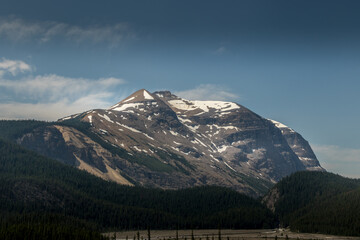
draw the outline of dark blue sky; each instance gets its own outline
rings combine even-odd
[[[187,97],[203,99],[215,99],[236,101],[265,117],[274,119],[292,127],[308,139],[326,169],[351,176],[359,176],[360,162],[360,126],[359,96],[360,88],[360,1],[315,1],[292,0],[276,1],[263,0],[235,1],[110,1],[14,1],[2,0],[0,11],[0,107],[2,118],[39,118],[52,120],[72,112],[111,105],[137,89],[145,88],[151,91],[167,89]]]

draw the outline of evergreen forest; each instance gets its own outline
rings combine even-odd
[[[298,172],[284,178],[274,187],[272,191],[278,191],[279,197],[275,204],[275,213],[280,222],[283,227],[289,226],[294,231],[331,234],[360,236],[360,180],[347,178],[332,173],[324,172]]]
[[[176,190],[167,190],[122,186],[115,183],[105,181],[75,168],[47,158],[25,149],[15,144],[0,140],[0,204],[2,233],[16,228],[25,229],[33,233],[37,231],[44,232],[51,230],[58,231],[63,229],[65,233],[79,224],[89,231],[102,231],[114,229],[136,229],[215,228],[269,228],[275,227],[276,221],[274,215],[261,202],[230,189],[213,186]],[[57,220],[65,226],[59,230],[61,224],[52,225],[48,218]],[[45,227],[43,223],[48,223]],[[45,228],[36,227],[41,226]]]

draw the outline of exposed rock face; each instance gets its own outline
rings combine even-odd
[[[311,148],[309,144],[300,134],[296,132],[292,129],[288,127],[283,124],[273,120],[271,120],[275,125],[277,127],[281,130],[283,136],[284,136],[292,150],[294,151],[303,164],[305,166],[306,170],[315,171],[324,171]]]
[[[278,200],[279,200],[280,196],[279,190],[277,188],[273,188],[266,194],[262,200],[262,204],[263,202],[267,207],[269,209],[273,212],[275,212],[275,205]]]
[[[167,188],[180,188],[198,185],[218,185],[231,187],[253,196],[257,196],[267,190],[272,183],[293,172],[301,170],[323,170],[307,142],[300,135],[289,128],[277,122],[263,118],[237,103],[217,101],[191,101],[180,98],[167,91],[151,93],[143,89],[136,92],[108,109],[98,109],[61,119],[57,125],[35,130],[19,139],[20,143],[39,152],[88,171],[98,176],[124,184],[137,184]],[[85,131],[74,129],[69,122],[86,122],[90,127]]]
[[[121,160],[118,156],[114,155],[105,149],[85,135],[77,130],[76,129],[62,126],[55,125],[53,126],[44,127],[36,129],[33,133],[24,135],[21,139],[17,140],[24,146],[34,150],[42,154],[53,158],[87,171],[106,180],[111,180],[126,185],[134,185],[123,177],[117,169],[111,162],[116,159],[119,163]]]

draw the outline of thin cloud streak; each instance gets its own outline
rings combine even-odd
[[[226,48],[223,46],[220,47],[214,51],[214,54],[217,55],[221,55],[225,53],[226,52]]]
[[[178,96],[191,100],[209,100],[228,101],[234,101],[240,99],[240,96],[233,93],[223,86],[211,84],[202,84],[193,89],[186,90],[182,91],[175,91],[174,93]]]
[[[60,100],[56,102],[50,103],[38,103],[34,104],[30,103],[10,103],[0,104],[0,119],[33,119],[40,120],[53,121],[63,117],[77,113],[83,112],[91,109],[108,107],[110,103],[103,99],[109,96],[99,95],[91,95],[83,97],[73,102],[66,100]]]
[[[360,178],[360,171],[359,173],[360,165],[360,149],[346,148],[341,147],[332,145],[312,145],[312,147],[322,165],[327,171],[337,173],[349,177],[356,178]]]
[[[19,80],[12,80],[0,79],[0,86],[7,89],[7,95],[13,95],[33,101],[35,100],[40,101],[55,101],[59,99],[75,99],[79,96],[82,96],[110,90],[111,88],[125,83],[124,79],[112,78],[102,78],[95,80],[80,78],[70,78],[53,74],[42,75],[26,77]]]
[[[60,22],[56,22],[46,21],[42,22],[28,21],[18,18],[6,18],[4,19],[0,19],[0,36],[14,42],[34,40],[43,43],[59,39],[63,39],[78,43],[88,42],[96,44],[97,43],[106,43],[113,47],[117,46],[125,39],[137,38],[136,36],[127,23],[118,23],[110,25],[100,25],[82,26],[72,25]]]

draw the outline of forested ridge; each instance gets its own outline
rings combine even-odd
[[[41,121],[33,120],[0,120],[0,138],[10,141],[16,141],[16,139],[20,137],[38,127],[49,125],[52,123],[50,122]]]
[[[323,199],[322,201],[317,201],[295,213],[293,219],[294,219],[291,223],[291,228],[303,231],[304,232],[318,232],[337,235],[347,235],[360,236],[360,188],[347,192],[341,193],[327,199]]]
[[[20,228],[26,225],[22,216],[31,216],[31,223],[41,222],[45,215],[52,214],[58,218],[72,218],[71,222],[80,221],[90,231],[100,231],[112,229],[145,229],[149,227],[153,229],[198,228],[216,228],[220,226],[224,228],[269,228],[274,227],[276,222],[272,213],[258,201],[232,190],[220,187],[199,187],[175,191],[171,190],[151,189],[140,187],[129,187],[106,181],[74,168],[44,157],[23,148],[15,144],[0,140],[0,205],[2,229],[10,230],[7,225],[11,222]],[[68,221],[61,221],[66,225]],[[66,233],[67,226],[63,227]],[[50,224],[47,229],[51,228]]]
[[[275,204],[275,213],[279,219],[282,226],[289,226],[293,231],[312,232],[317,232],[329,234],[344,235],[351,235],[360,236],[360,180],[347,178],[332,173],[322,172],[297,172],[281,180],[271,191],[277,191],[279,196]]]
[[[55,214],[42,212],[24,213],[2,213],[2,216],[0,220],[0,239],[5,240],[21,240],[25,239],[30,240],[46,240],[50,239],[55,240],[65,240],[69,239],[76,240],[104,240],[108,239],[100,234],[96,227],[90,223],[62,214]]]

